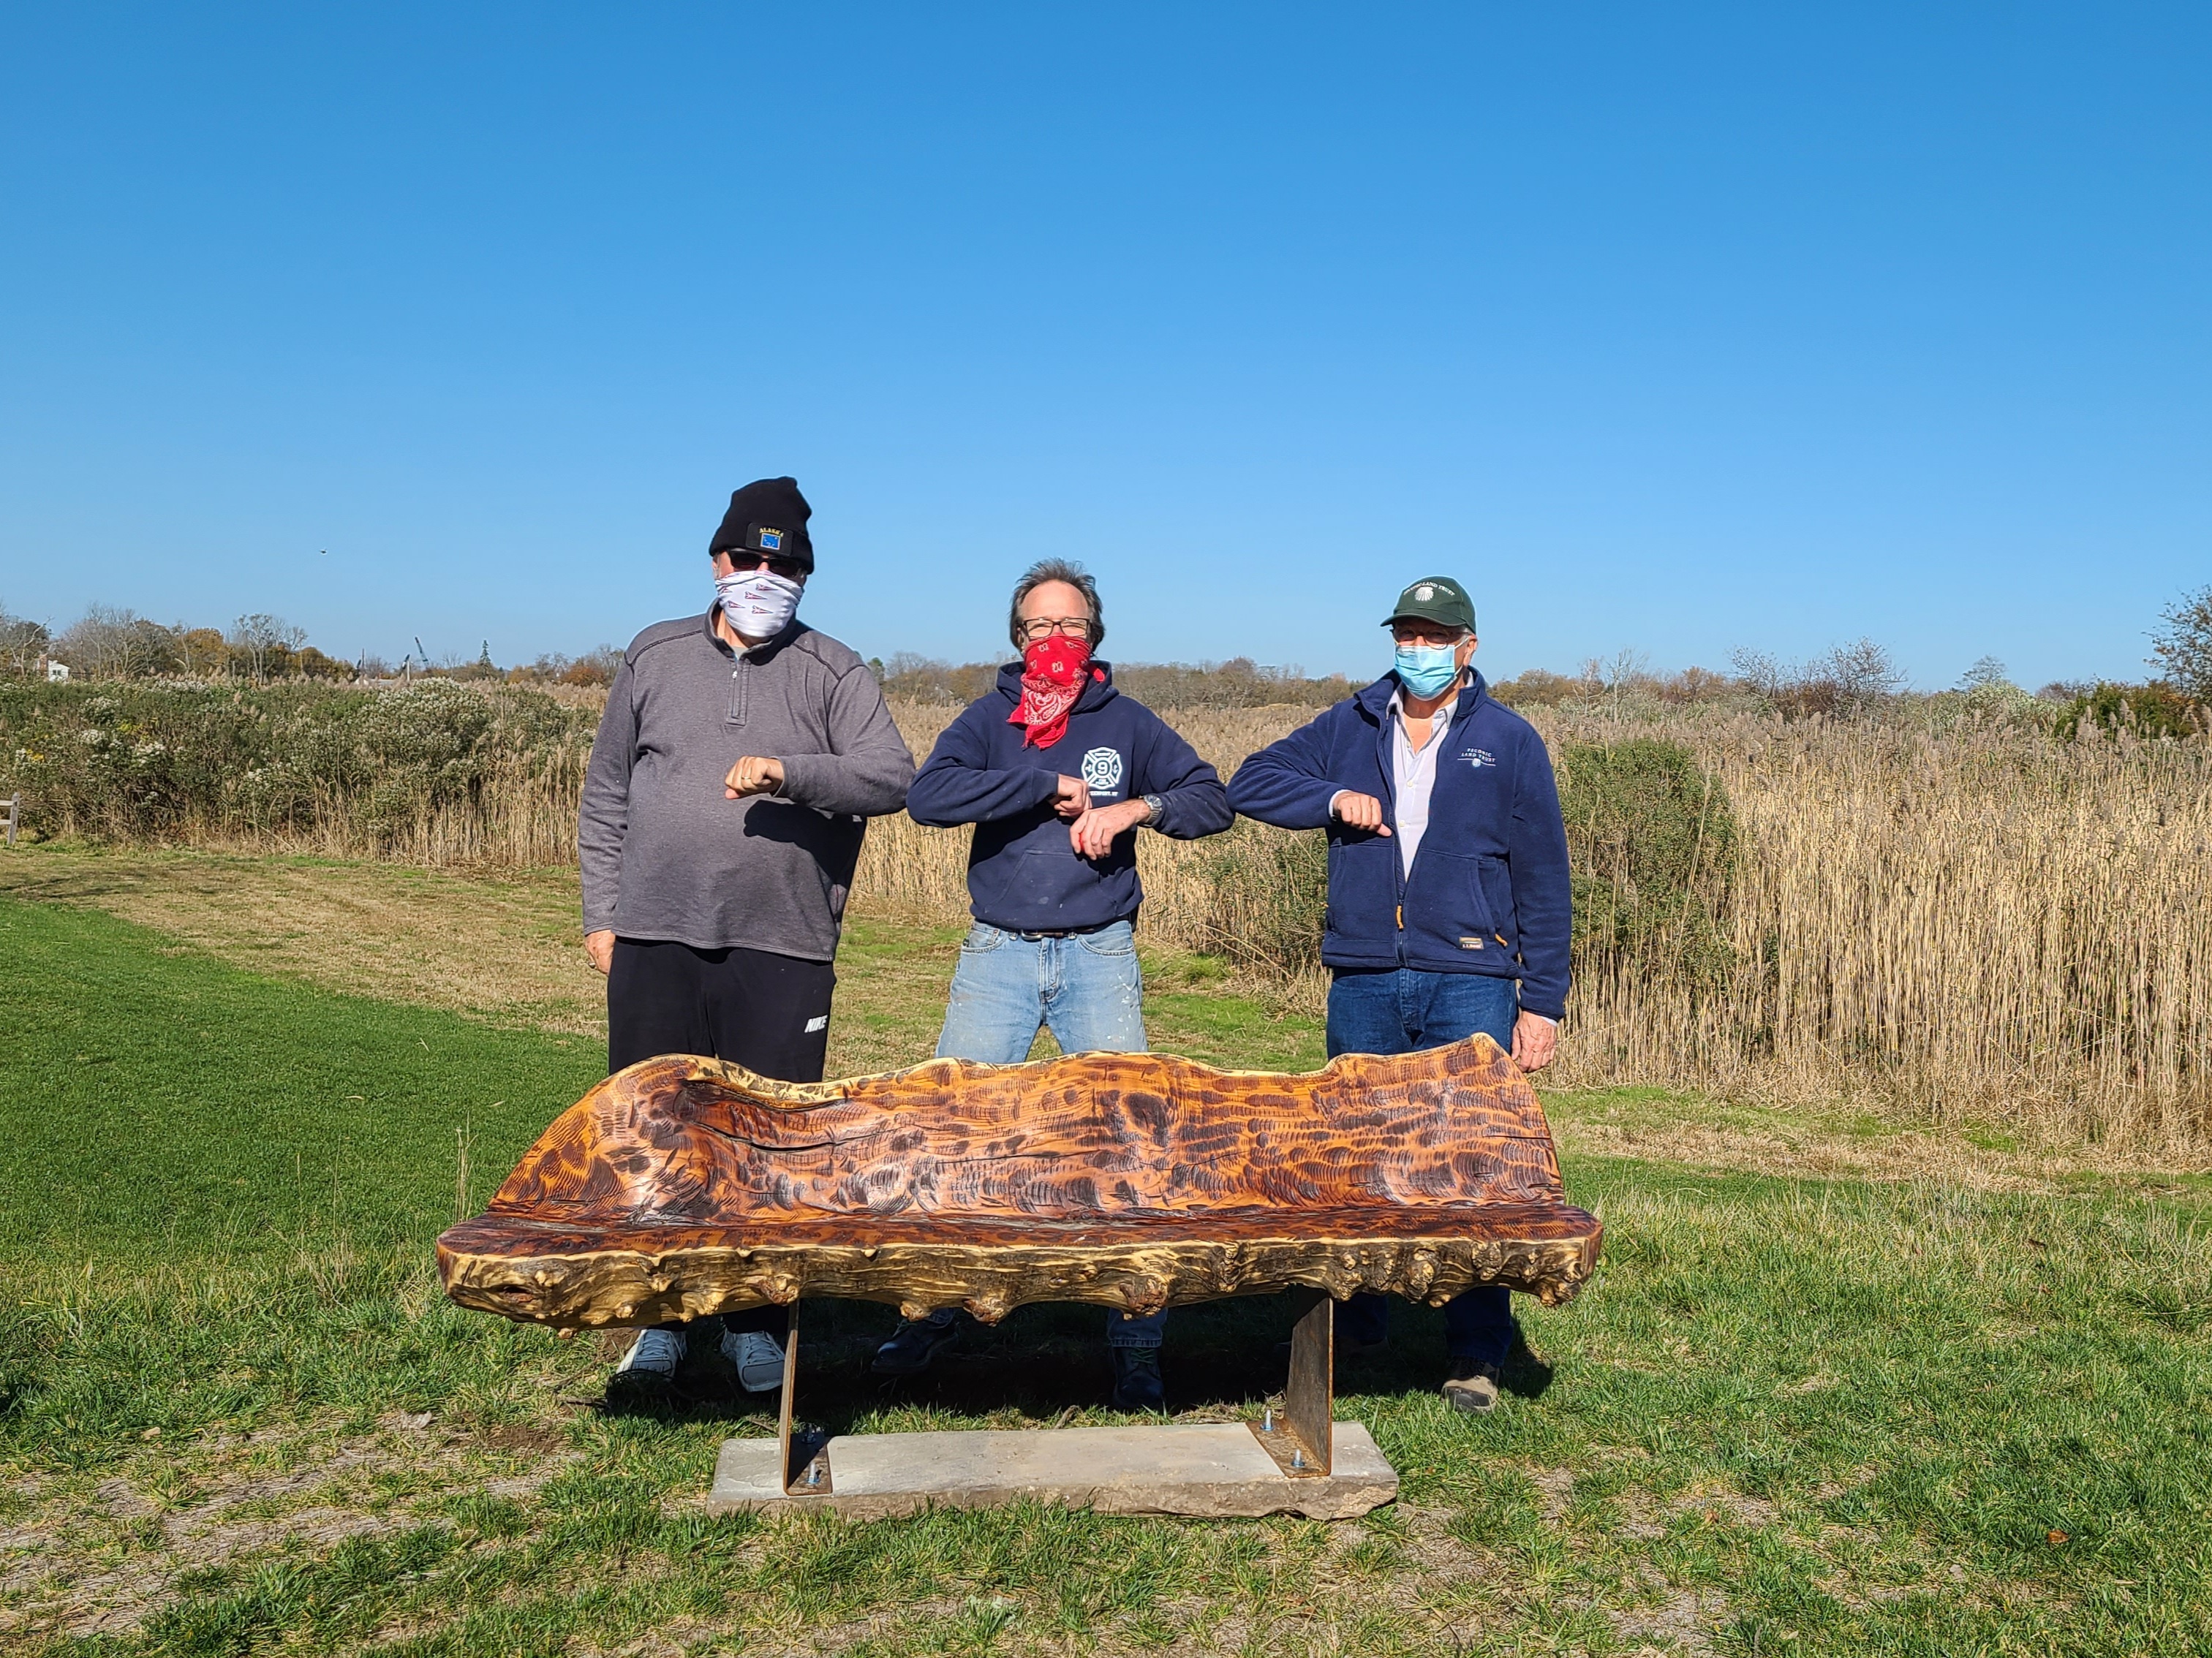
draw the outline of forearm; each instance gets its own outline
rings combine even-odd
[[[613,689],[587,766],[580,801],[578,846],[586,932],[612,928],[617,910],[622,853],[627,833],[635,725],[629,695],[627,666]]]
[[[1567,841],[1548,756],[1538,743],[1519,769],[1509,870],[1513,889],[1521,953],[1526,971],[1522,982],[1522,1005],[1531,1011],[1554,1019],[1563,1017],[1571,983],[1571,948],[1572,932],[1572,890]]]
[[[1258,756],[1240,768],[1227,787],[1226,802],[1235,812],[1284,829],[1309,829],[1326,827],[1330,820],[1331,803],[1344,787],[1328,780],[1298,774],[1275,764],[1263,764]]]
[[[1054,799],[1059,791],[1059,774],[1039,767],[992,771],[934,759],[916,776],[907,799],[907,810],[917,823],[932,827],[950,828],[1029,814]]]
[[[1563,1018],[1571,981],[1571,917],[1565,892],[1551,892],[1549,883],[1516,883],[1517,944],[1522,964],[1521,1001],[1523,1010],[1555,1021]]]
[[[894,813],[905,805],[914,777],[913,762],[902,744],[873,745],[842,754],[808,754],[779,756],[785,774],[776,793],[795,803],[824,811],[866,817]]]
[[[1565,950],[1554,957],[1547,950],[1541,961],[1532,957],[1524,944],[1523,959],[1527,969],[1520,983],[1522,1010],[1556,1023],[1564,1017],[1571,975]]]
[[[1149,820],[1151,828],[1172,838],[1191,840],[1222,832],[1234,822],[1225,788],[1216,778],[1151,792],[1158,796],[1161,810]]]
[[[586,933],[614,928],[618,906],[623,824],[610,824],[587,815],[584,819],[579,839],[583,929]]]

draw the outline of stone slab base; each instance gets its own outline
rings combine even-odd
[[[825,1450],[831,1488],[826,1494],[785,1496],[781,1489],[776,1440],[730,1439],[722,1445],[706,1509],[711,1513],[787,1512],[823,1508],[860,1520],[910,1514],[929,1507],[980,1508],[1036,1499],[1104,1513],[1220,1517],[1292,1514],[1322,1520],[1352,1518],[1395,1499],[1399,1479],[1362,1423],[1334,1422],[1331,1474],[1285,1474],[1245,1424],[1182,1424],[1036,1430],[976,1430],[837,1436]]]

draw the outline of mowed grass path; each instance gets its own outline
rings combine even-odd
[[[593,1346],[453,1309],[438,1293],[427,1244],[457,1205],[456,1128],[471,1135],[474,1201],[600,1066],[592,1042],[252,975],[96,912],[0,903],[0,1647],[83,1652],[1237,1651],[2202,1652],[2212,1647],[2212,1255],[2198,1189],[2152,1194],[2100,1182],[2048,1193],[1710,1174],[1617,1157],[1570,1160],[1570,1190],[1607,1220],[1606,1265],[1577,1303],[1523,1312],[1532,1345],[1495,1418],[1456,1418],[1432,1394],[1441,1350],[1434,1315],[1406,1309],[1389,1354],[1343,1367],[1344,1410],[1367,1421],[1406,1477],[1403,1501],[1357,1525],[1124,1521],[1036,1508],[883,1522],[708,1521],[697,1510],[719,1440],[768,1424],[708,1363],[685,1408],[662,1418],[609,1417],[593,1409],[605,1362]],[[859,1374],[883,1309],[824,1308],[818,1408],[838,1427],[1109,1421],[1092,1310],[1025,1309],[921,1388],[884,1394]],[[1265,1301],[1180,1312],[1170,1332],[1171,1406],[1204,1415],[1247,1409],[1268,1388],[1282,1309]],[[1233,999],[1216,998],[1217,1040],[1307,1041]],[[887,930],[846,969],[932,984]]]

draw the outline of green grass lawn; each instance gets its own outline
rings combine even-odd
[[[2083,1177],[2039,1193],[1718,1174],[1619,1157],[1571,1159],[1569,1191],[1607,1222],[1604,1266],[1577,1303],[1522,1312],[1530,1342],[1492,1418],[1455,1417],[1433,1393],[1443,1351],[1436,1315],[1406,1308],[1387,1355],[1342,1366],[1340,1410],[1366,1421],[1405,1477],[1401,1502],[1358,1523],[1143,1521],[1034,1508],[879,1522],[710,1521],[698,1510],[719,1440],[773,1424],[707,1362],[684,1407],[659,1417],[603,1414],[598,1348],[453,1309],[439,1294],[427,1244],[457,1208],[456,1130],[470,1138],[473,1207],[550,1116],[598,1076],[594,1043],[249,974],[97,913],[0,902],[0,1648],[88,1652],[1249,1652],[2198,1653],[2212,1649],[2212,1254],[2200,1186],[2154,1193]],[[809,1312],[811,1409],[838,1429],[1110,1421],[1095,1309],[1025,1309],[920,1386],[884,1392],[862,1373],[885,1309],[838,1305]],[[1167,1351],[1172,1409],[1202,1415],[1257,1409],[1288,1315],[1267,1300],[1179,1311]],[[1204,963],[1152,963],[1155,1042],[1231,1064],[1317,1063],[1317,1033],[1211,985]],[[942,938],[861,927],[840,972],[896,1043],[931,1029]]]

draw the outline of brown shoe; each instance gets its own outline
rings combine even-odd
[[[1448,1378],[1443,1384],[1443,1397],[1458,1411],[1471,1413],[1487,1413],[1494,1409],[1499,1398],[1499,1368],[1493,1365],[1455,1361],[1450,1368],[1466,1374]]]

